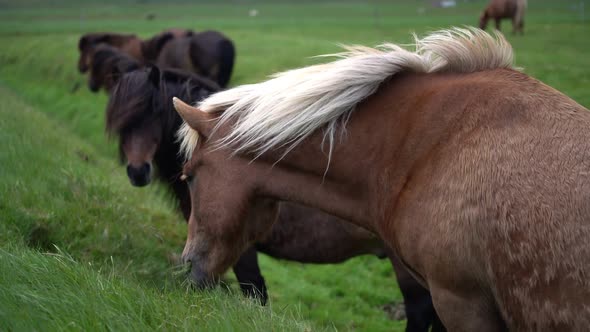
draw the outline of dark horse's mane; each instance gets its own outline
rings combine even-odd
[[[176,96],[194,102],[198,101],[219,90],[218,85],[210,80],[188,73],[176,70],[166,70],[160,71],[155,65],[125,73],[119,78],[107,105],[106,118],[106,130],[108,134],[121,138],[126,131],[130,131],[146,122],[155,120],[159,122],[162,133],[162,146],[177,155],[178,150],[175,137],[176,132],[183,121],[173,107],[172,98]]]
[[[132,39],[137,38],[137,36],[132,34],[101,33],[90,33],[82,36],[79,40],[78,45],[78,49],[83,52],[86,48],[94,46],[103,43],[119,46]]]

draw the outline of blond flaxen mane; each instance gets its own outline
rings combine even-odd
[[[214,94],[198,104],[200,110],[206,112],[222,112],[218,120],[217,127],[232,122],[231,132],[218,140],[218,146],[232,148],[236,152],[252,152],[259,155],[271,149],[284,148],[286,154],[305,138],[322,127],[331,153],[336,131],[340,124],[344,124],[357,104],[374,93],[382,82],[394,75],[403,72],[429,73],[444,72],[469,73],[500,68],[513,68],[513,54],[511,46],[501,34],[496,32],[493,36],[480,29],[470,28],[453,28],[432,33],[420,39],[415,36],[415,51],[409,51],[395,44],[387,43],[374,48],[359,46],[346,46],[343,53],[328,55],[338,57],[336,61],[287,71],[273,75],[271,79],[261,83],[245,85]],[[189,159],[198,141],[198,133],[184,123],[178,134],[181,141],[181,151]]]

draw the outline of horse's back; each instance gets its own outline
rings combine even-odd
[[[522,0],[492,0],[486,9],[491,17],[500,18],[509,18],[515,15],[519,4]]]

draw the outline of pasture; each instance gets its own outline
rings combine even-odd
[[[390,319],[391,308],[401,301],[389,261],[364,256],[336,265],[308,265],[279,261],[260,255],[262,272],[267,281],[271,300],[269,307],[261,308],[239,295],[232,272],[227,274],[228,289],[194,293],[187,285],[182,269],[177,262],[186,237],[186,227],[169,193],[157,184],[140,189],[131,186],[117,158],[116,142],[108,139],[104,131],[105,94],[88,92],[85,77],[76,72],[77,42],[82,33],[97,31],[133,33],[146,38],[168,27],[220,30],[236,42],[237,60],[230,86],[260,81],[273,72],[324,61],[310,56],[339,51],[338,43],[374,45],[384,41],[411,43],[411,32],[420,33],[451,26],[476,25],[485,1],[459,1],[456,8],[437,8],[428,0],[318,2],[314,1],[213,1],[197,4],[186,0],[171,4],[158,1],[56,1],[50,5],[36,0],[0,1],[0,187],[0,330],[174,329],[249,330],[403,330],[404,322]],[[585,1],[530,0],[523,36],[512,36],[510,22],[503,22],[503,29],[515,50],[516,62],[525,72],[572,97],[586,107],[590,107],[590,41],[590,17],[579,9]]]

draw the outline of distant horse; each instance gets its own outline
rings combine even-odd
[[[90,56],[97,45],[106,44],[118,49],[122,52],[125,53],[136,60],[141,64],[143,64],[143,57],[141,47],[142,41],[136,35],[128,34],[104,33],[90,33],[82,36],[79,40],[78,47],[80,54],[78,62],[78,68],[81,73],[84,73],[90,69]]]
[[[246,85],[215,94],[193,107],[174,99],[176,108],[187,123],[181,130],[183,150],[190,158],[182,169],[191,191],[192,207],[183,259],[191,265],[191,278],[198,284],[209,284],[233,264],[245,249],[264,236],[272,227],[272,221],[258,216],[277,213],[278,201],[293,201],[328,212],[378,234],[416,278],[430,290],[434,306],[446,328],[452,331],[583,331],[590,326],[590,120],[590,111],[556,90],[513,69],[513,53],[509,44],[499,32],[493,37],[479,29],[454,29],[436,32],[416,42],[416,52],[388,43],[379,48],[351,47],[334,62],[288,71],[266,82]]]
[[[91,91],[97,92],[102,86],[109,94],[114,87],[118,78],[118,73],[132,71],[140,68],[140,63],[118,49],[105,44],[99,44],[90,51],[86,58],[88,67],[90,71],[88,77],[88,86]]]
[[[495,26],[497,30],[500,30],[500,24],[502,19],[508,18],[512,20],[513,28],[513,33],[521,32],[519,33],[524,34],[524,16],[527,5],[527,0],[491,0],[490,2],[480,17],[480,29],[486,29],[488,20],[493,18],[495,21]]]
[[[211,79],[218,83],[222,87],[226,87],[230,79],[235,59],[235,49],[232,41],[222,34],[216,31],[205,31],[192,34],[185,37],[167,39],[160,51],[156,62],[159,67],[166,68],[177,68],[192,72]]]
[[[188,222],[190,214],[190,199],[187,184],[179,178],[182,171],[183,157],[179,154],[180,148],[175,139],[175,134],[182,121],[178,113],[174,111],[171,96],[176,95],[195,102],[217,89],[213,83],[207,84],[193,75],[171,70],[160,71],[157,67],[122,74],[107,106],[107,131],[119,137],[119,147],[122,160],[127,160],[127,173],[132,184],[136,186],[146,186],[152,178],[153,164],[159,169],[158,177],[173,190],[179,202],[181,211]],[[245,295],[260,297],[264,304],[268,298],[266,286],[257,261],[257,250],[276,258],[292,260],[305,263],[337,263],[359,255],[368,254],[384,257],[388,254],[383,244],[376,236],[365,230],[323,213],[290,203],[283,203],[277,221],[270,232],[242,255],[234,265],[234,272]],[[436,332],[442,330],[433,307],[429,293],[412,278],[395,257],[390,255],[406,305],[406,314],[408,321],[408,331],[426,331],[432,323]]]

